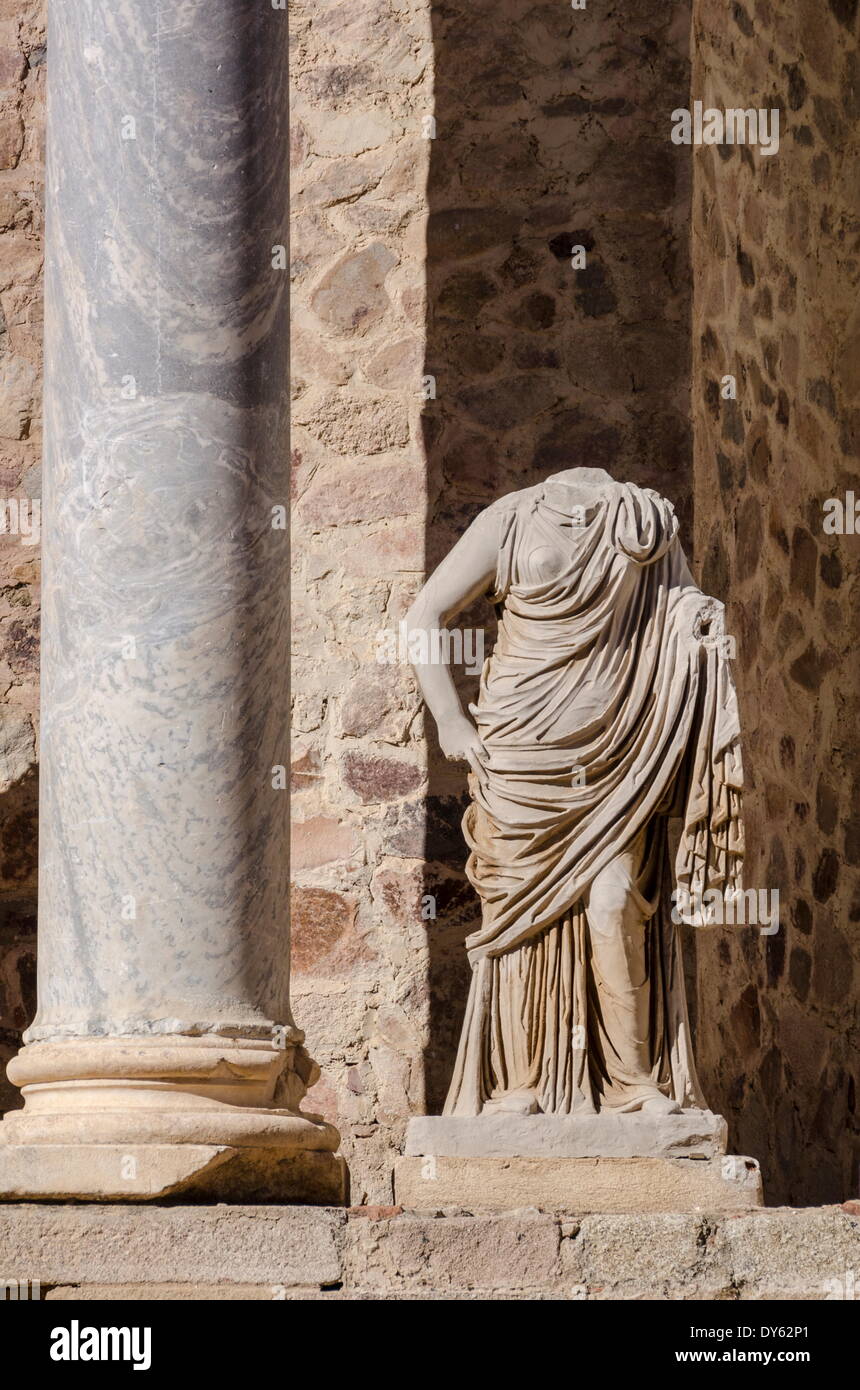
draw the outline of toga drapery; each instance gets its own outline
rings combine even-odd
[[[471,853],[466,870],[482,901],[482,925],[467,941],[474,974],[446,1114],[479,1114],[487,1101],[521,1086],[533,1089],[542,1112],[560,1114],[640,1107],[644,1092],[628,1067],[612,987],[590,938],[588,906],[594,884],[626,887],[626,909],[641,919],[641,987],[648,1017],[647,1060],[652,1087],[684,1106],[704,1106],[692,1057],[677,927],[671,922],[667,818],[678,815],[683,825],[674,868],[678,884],[693,895],[712,889],[739,890],[742,853],[741,772],[737,707],[722,631],[722,607],[695,587],[677,536],[677,521],[669,501],[633,485],[614,484],[571,526],[570,490],[545,484],[501,498],[474,524],[493,528],[499,546],[493,598],[500,616],[497,644],[482,673],[478,699],[472,709],[487,756],[486,786],[470,777],[472,800],[462,823]]]

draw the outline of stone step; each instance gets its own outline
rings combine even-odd
[[[27,1281],[38,1281],[42,1299],[183,1298],[302,1300],[640,1299],[829,1300],[855,1296],[853,1271],[860,1271],[860,1215],[841,1207],[684,1213],[548,1214],[532,1209],[491,1214],[398,1212],[286,1206],[145,1206],[126,1204],[1,1204],[0,1209],[0,1278],[26,1294]]]

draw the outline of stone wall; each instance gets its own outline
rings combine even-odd
[[[693,241],[693,355],[697,544],[704,587],[729,601],[748,775],[748,886],[780,889],[781,931],[768,937],[749,929],[698,935],[698,1052],[710,1099],[729,1119],[734,1147],[759,1158],[769,1201],[823,1203],[857,1190],[860,1137],[857,1084],[860,936],[860,762],[858,758],[858,537],[824,532],[823,502],[856,487],[860,449],[860,187],[860,67],[857,0],[747,0],[727,6],[720,0],[695,0],[692,96],[713,107],[778,107],[781,119],[780,153],[769,157],[745,148],[702,146],[694,152]],[[737,402],[721,398],[720,384],[726,373],[737,379]]]
[[[43,137],[45,34],[45,0],[0,0],[0,501],[6,523],[0,535],[0,1112],[21,1103],[18,1091],[6,1083],[3,1063],[19,1049],[21,1031],[34,1012],[37,811],[36,730],[38,691],[39,548],[35,540],[33,507],[16,507],[20,531],[13,534],[14,516],[7,507],[9,500],[40,499],[41,417],[41,316]]]
[[[0,1205],[0,1246],[4,1253],[4,1277],[40,1282],[40,1297],[49,1300],[245,1299],[285,1301],[476,1300],[542,1301],[657,1300],[841,1300],[854,1298],[854,1276],[860,1257],[860,1216],[856,1204],[813,1210],[760,1210],[753,1212],[561,1216],[529,1209],[508,1213],[401,1213],[398,1208],[318,1209],[300,1207],[69,1205]]]
[[[668,140],[668,112],[688,99],[688,4],[640,0],[615,10],[518,0],[341,4],[333,0],[297,0],[294,19],[293,88],[294,693],[293,1000],[324,1077],[311,1097],[342,1129],[357,1201],[388,1199],[391,1157],[409,1114],[439,1110],[449,1077],[468,983],[463,941],[476,918],[476,898],[462,876],[465,776],[442,762],[406,669],[376,662],[376,633],[396,627],[423,578],[482,505],[573,464],[604,466],[673,497],[689,532],[692,487],[689,430],[689,155]],[[462,622],[482,629],[491,620],[484,606]],[[575,247],[585,250],[585,267],[571,267]]]

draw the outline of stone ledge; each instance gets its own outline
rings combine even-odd
[[[115,1204],[76,1205],[23,1203],[0,1205],[0,1278],[41,1281],[43,1286],[98,1284],[243,1284],[270,1283],[323,1285],[340,1281],[342,1267],[334,1234],[345,1215],[337,1209],[290,1206],[163,1206]]]
[[[407,1211],[393,1216],[310,1207],[186,1207],[0,1205],[0,1279],[39,1280],[46,1299],[267,1299],[288,1301],[473,1300],[811,1300],[838,1297],[848,1272],[860,1270],[860,1216],[840,1207],[697,1213],[550,1215],[533,1209],[493,1214]]]

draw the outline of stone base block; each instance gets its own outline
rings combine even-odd
[[[150,1202],[162,1200],[237,1202],[279,1202],[336,1206],[347,1201],[348,1176],[344,1159],[328,1151],[280,1152],[276,1149],[195,1144],[160,1144],[120,1145],[80,1144],[0,1144],[0,1201],[31,1201]]]
[[[411,1118],[407,1127],[405,1153],[409,1156],[508,1158],[512,1157],[557,1158],[655,1157],[709,1159],[726,1153],[727,1127],[724,1118],[709,1111],[691,1109],[675,1115],[623,1114],[604,1112],[594,1115],[559,1116],[547,1115],[484,1114],[474,1117],[448,1116],[423,1116]]]
[[[431,1156],[405,1156],[395,1161],[395,1199],[402,1207],[419,1210],[457,1208],[473,1211],[508,1211],[533,1206],[547,1212],[588,1213],[677,1212],[733,1210],[763,1205],[760,1170],[755,1159],[732,1156],[705,1159],[650,1157],[457,1157]]]

